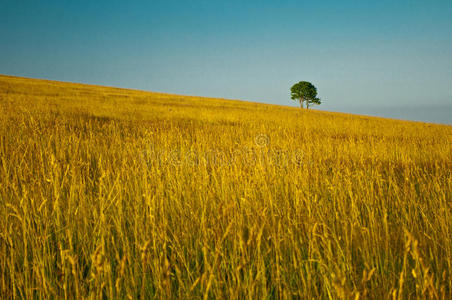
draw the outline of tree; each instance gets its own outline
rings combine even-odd
[[[299,101],[300,103],[301,108],[303,108],[304,101],[306,101],[306,105],[308,110],[310,104],[321,104],[321,100],[317,97],[317,90],[315,86],[309,82],[305,81],[300,81],[292,86],[291,89],[291,98],[296,101]]]

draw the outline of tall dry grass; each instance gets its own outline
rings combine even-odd
[[[0,76],[0,298],[204,298],[397,298],[429,298],[450,299],[452,286],[452,127],[314,111],[302,112],[294,108],[216,99],[190,97]]]

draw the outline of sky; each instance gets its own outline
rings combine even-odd
[[[290,86],[301,80],[310,81],[316,86],[323,103],[316,109],[452,124],[452,0],[313,1],[197,0],[176,1],[172,0],[128,1],[107,0],[49,1],[1,0],[0,5],[0,74],[95,84],[179,94],[226,98],[295,106],[299,104],[290,99]]]

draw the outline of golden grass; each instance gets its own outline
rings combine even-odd
[[[121,89],[0,76],[0,298],[102,298],[284,298],[431,298],[450,299],[452,292],[452,126],[446,126],[314,111],[303,112],[295,108],[244,102],[161,94]]]

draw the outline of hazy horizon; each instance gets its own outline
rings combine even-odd
[[[0,73],[7,75],[86,83],[179,94],[244,100],[285,105],[298,106],[290,99],[289,87],[300,80],[311,81],[317,88],[324,103],[316,109],[354,113],[428,122],[452,124],[452,2],[448,1],[351,1],[337,2],[271,1],[230,1],[220,2],[201,1],[138,1],[131,3],[116,1],[82,1],[74,2],[46,1],[38,3],[30,1],[0,3]]]

